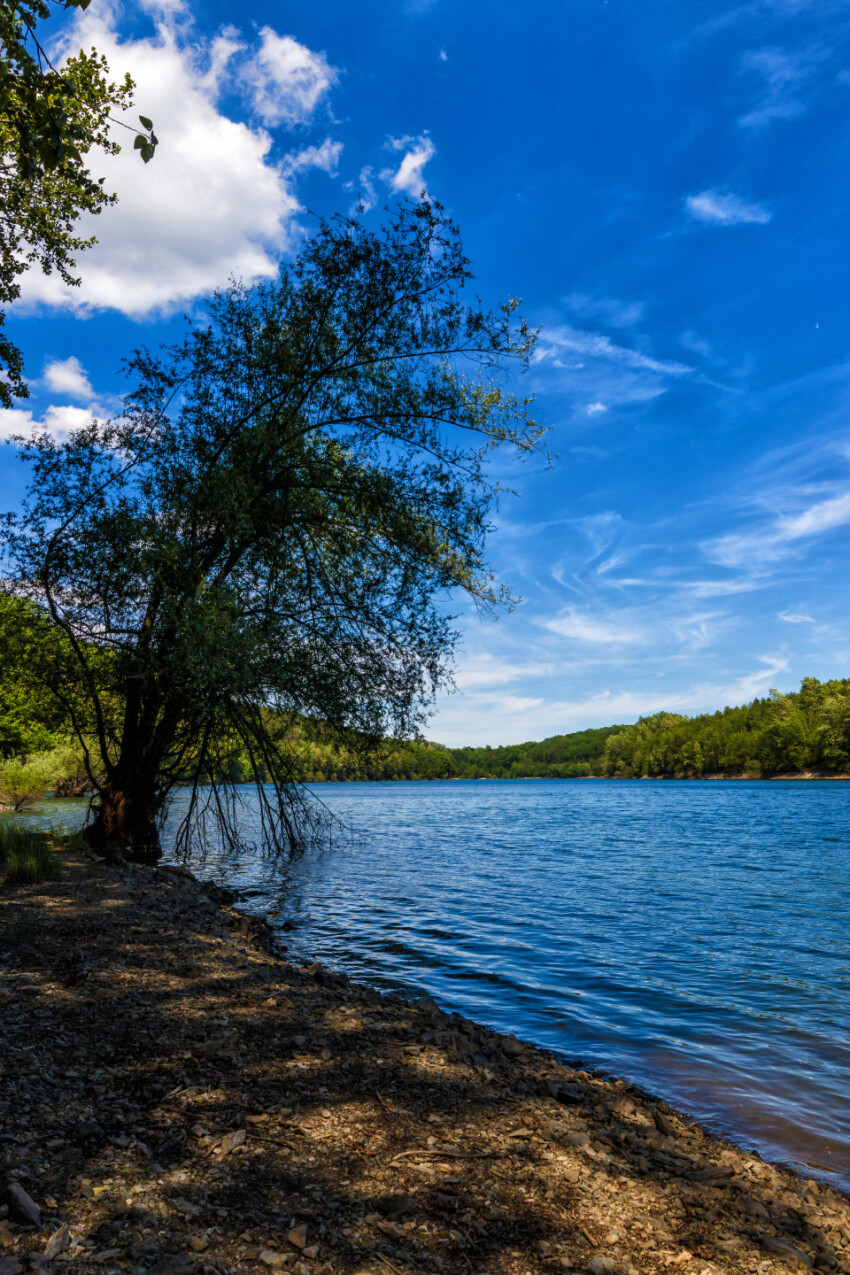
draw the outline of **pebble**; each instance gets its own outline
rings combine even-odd
[[[586,1268],[590,1275],[612,1275],[617,1269],[617,1263],[611,1258],[603,1255],[599,1255],[591,1259]]]
[[[247,1133],[246,1128],[241,1128],[230,1133],[225,1136],[219,1146],[219,1153],[221,1157],[225,1157],[238,1147],[244,1145],[246,1141]]]
[[[267,1249],[262,1249],[259,1254],[259,1261],[271,1268],[277,1268],[288,1264],[291,1259],[291,1255]]]
[[[67,1224],[61,1227],[52,1234],[49,1239],[44,1252],[45,1259],[49,1261],[54,1259],[58,1255],[66,1250],[70,1245],[71,1239],[70,1230]]]
[[[764,1248],[769,1252],[773,1253],[794,1265],[800,1268],[811,1269],[813,1264],[809,1256],[787,1242],[776,1237],[766,1237],[762,1242]]]
[[[287,1238],[289,1242],[299,1249],[304,1249],[307,1242],[307,1229],[305,1225],[299,1225],[289,1231]]]
[[[9,1182],[7,1189],[8,1195],[18,1211],[31,1223],[40,1227],[41,1223],[40,1209],[18,1182]]]

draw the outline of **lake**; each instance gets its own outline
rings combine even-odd
[[[634,1082],[739,1142],[850,1190],[850,784],[824,781],[775,782],[513,781],[317,785],[317,794],[352,831],[334,849],[283,865],[248,852],[235,859],[211,849],[197,871],[247,892],[242,907],[267,916],[296,960],[317,960],[381,988],[432,996],[440,1005],[555,1051],[572,1062]],[[244,817],[250,833],[253,806],[247,797]]]

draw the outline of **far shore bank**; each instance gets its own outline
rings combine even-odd
[[[92,856],[67,852],[61,880],[0,891],[0,1059],[2,1064],[0,1166],[7,1189],[0,1225],[2,1275],[49,1269],[150,1275],[238,1275],[278,1269],[301,1275],[382,1275],[387,1271],[437,1275],[527,1275],[559,1270],[601,1275],[651,1275],[850,1270],[850,1198],[740,1149],[631,1086],[567,1066],[551,1055],[425,1002],[384,996],[317,965],[296,966],[270,948],[262,924],[237,913],[224,893],[180,868],[107,867]]]
[[[662,782],[738,781],[761,782],[811,780],[850,781],[850,774],[840,773],[801,772],[770,775],[751,775],[744,773],[720,773],[705,775],[579,776],[476,776],[472,777],[452,776],[443,778],[421,777],[410,779],[366,779],[314,780],[304,781],[309,786],[331,783],[378,783],[390,785],[401,782],[425,783],[554,781],[559,782],[620,782],[624,780],[646,780]]]
[[[745,773],[717,773],[705,775],[579,776],[481,776],[469,777],[453,776],[442,778],[420,777],[409,779],[364,779],[354,778],[327,780],[310,779],[302,781],[306,787],[320,786],[329,783],[357,784],[366,783],[377,783],[389,786],[400,783],[418,783],[533,782],[607,782],[640,781],[686,783],[727,781],[763,783],[800,781],[837,782],[850,781],[850,773],[808,772],[765,775],[749,775]],[[87,794],[74,794],[74,798],[46,793],[42,801],[83,799]],[[30,806],[16,812],[13,807],[0,802],[0,814],[26,814]]]

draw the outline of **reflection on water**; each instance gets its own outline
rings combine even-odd
[[[836,1182],[850,1188],[850,951],[848,945],[850,786],[836,782],[472,782],[322,785],[321,797],[357,834],[330,851],[286,866],[254,853],[232,858],[211,847],[198,871],[248,892],[243,906],[295,927],[283,936],[294,959],[316,958],[377,986],[431,994],[443,1005],[646,1087],[767,1156],[820,1166]],[[67,811],[74,803],[52,803],[38,812]],[[248,797],[244,817],[250,834],[254,809]]]

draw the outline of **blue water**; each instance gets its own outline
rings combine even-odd
[[[850,1189],[850,784],[824,782],[471,781],[459,782],[321,785],[316,792],[353,831],[333,849],[286,866],[247,852],[237,859],[211,850],[197,871],[249,892],[243,906],[295,929],[281,934],[293,959],[316,959],[378,987],[431,995],[443,1006],[557,1051],[567,1059],[635,1082],[740,1142]],[[248,798],[244,818],[250,831],[253,806]]]

